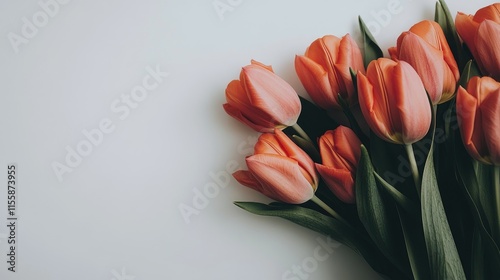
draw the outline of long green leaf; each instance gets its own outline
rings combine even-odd
[[[258,215],[279,217],[285,219],[314,231],[331,237],[339,242],[344,244],[363,256],[369,265],[376,271],[383,274],[392,275],[398,279],[406,279],[389,265],[388,261],[377,249],[374,244],[365,238],[356,230],[342,222],[314,210],[299,206],[280,203],[273,203],[269,205],[253,202],[235,202],[235,205],[247,211]]]
[[[402,211],[398,209],[398,213],[400,218],[401,223],[409,260],[412,270],[413,276],[415,280],[426,280],[430,279],[430,271],[428,257],[424,239],[422,225],[418,222],[413,217]]]
[[[461,70],[465,63],[465,61],[461,43],[455,28],[454,19],[449,10],[448,6],[444,0],[440,0],[436,2],[435,11],[435,20],[442,28],[448,43],[453,54]]]
[[[428,253],[430,268],[432,274],[430,279],[437,280],[447,279],[462,280],[466,280],[465,274],[446,215],[440,193],[435,172],[433,156],[434,140],[434,135],[432,141],[431,148],[427,157],[422,177],[421,202],[423,231]],[[433,122],[433,133],[436,128],[435,116]]]
[[[361,17],[358,17],[358,20],[361,33],[363,41],[363,59],[365,67],[367,67],[369,63],[373,60],[375,60],[381,57],[383,57],[383,53],[373,36],[364,22]]]
[[[358,166],[356,178],[356,200],[359,216],[369,235],[379,247],[386,257],[403,272],[407,273],[410,269],[404,244],[401,228],[394,201],[385,198],[381,193],[376,182],[372,165],[366,148],[362,145],[361,150],[361,157]]]

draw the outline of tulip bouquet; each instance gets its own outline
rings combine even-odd
[[[384,58],[383,53],[361,19],[359,23],[363,41],[363,52],[348,34],[341,38],[328,35],[314,41],[303,54],[295,57],[295,70],[312,102],[300,97],[288,83],[276,75],[271,67],[255,61],[241,69],[240,80],[234,80],[227,85],[224,110],[231,116],[261,133],[252,155],[246,158],[247,170],[240,170],[232,174],[238,182],[277,201],[269,204],[253,202],[235,202],[237,206],[255,214],[280,217],[336,239],[364,257],[368,264],[385,279],[432,279],[437,280],[460,279],[500,279],[500,43],[500,2],[483,8],[472,15],[460,13],[453,18],[443,0],[436,3],[435,19],[418,22],[400,35],[395,44],[388,52],[391,58]]]

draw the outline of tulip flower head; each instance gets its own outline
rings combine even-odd
[[[243,185],[258,191],[271,198],[282,202],[294,204],[300,204],[309,200],[313,197],[318,185],[318,177],[312,159],[292,141],[280,129],[275,129],[274,134],[270,133],[265,133],[260,136],[254,148],[254,155],[247,157],[246,160],[248,170],[244,170],[236,171],[233,175],[237,181]]]
[[[361,142],[352,130],[344,126],[340,126],[334,130],[327,131],[319,140],[319,144],[322,161],[322,164],[315,164],[318,172],[332,192],[342,201],[346,203],[355,203],[355,179],[357,166],[360,158],[361,150]]]
[[[348,34],[341,38],[341,39],[331,35],[327,35],[314,41],[308,48],[304,56],[296,56],[295,61],[295,68],[298,76],[301,82],[313,101],[320,107],[326,110],[342,110],[338,98],[338,93],[346,100],[349,105],[357,104],[357,98],[351,77],[350,68],[352,68],[355,72],[359,71],[364,73],[364,66],[361,52],[355,41]]]
[[[459,78],[459,69],[445,36],[439,24],[433,21],[425,20],[412,26],[409,31],[402,33],[397,40],[397,46],[389,49],[392,58],[396,60],[402,60],[407,62],[414,68],[421,78],[425,88],[428,93],[433,104],[443,103],[449,100],[454,96],[457,82]]]
[[[358,72],[358,87],[359,101],[362,113],[372,131],[378,136],[386,141],[398,144],[411,144],[423,138],[429,130],[431,122],[431,108],[428,97],[421,80],[417,73],[410,64],[404,61],[396,62],[386,58],[380,58],[371,62],[367,69],[366,76]]]
[[[496,3],[482,8],[477,11],[475,15],[469,15],[459,12],[456,17],[455,22],[457,32],[468,47],[476,60],[483,74],[490,76],[500,82],[500,3]]]
[[[252,60],[252,63],[242,68],[240,75],[240,80],[234,80],[229,83],[226,89],[226,98],[227,102],[223,106],[224,110],[231,116],[259,132],[272,132],[275,128],[282,129],[296,124],[298,118],[301,110],[301,105],[299,97],[293,88],[286,82],[274,73],[271,67]]]
[[[463,142],[467,150],[471,156],[482,163],[500,166],[500,83],[489,77],[484,77],[480,78],[476,76],[469,81],[466,89],[460,87],[457,94],[456,107],[460,130]]]

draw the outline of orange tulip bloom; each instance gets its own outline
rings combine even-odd
[[[470,155],[477,160],[487,164],[500,165],[500,83],[489,77],[474,77],[468,82],[467,89],[460,87],[457,94],[456,107],[460,130],[463,142]]]
[[[390,142],[398,144],[411,144],[423,138],[429,130],[431,121],[431,107],[424,87],[420,78],[412,66],[403,61],[396,62],[386,58],[380,58],[370,63],[367,70],[366,76],[361,73],[358,74],[358,87],[359,101],[362,112],[369,126],[377,136]]]
[[[313,197],[318,185],[318,178],[312,159],[281,131],[277,129],[273,133],[268,133],[262,134],[259,138],[254,148],[254,155],[247,157],[246,160],[248,170],[241,170],[234,173],[233,175],[237,181],[243,185],[258,191],[273,199],[287,203],[296,204],[300,204],[309,200]]]
[[[229,83],[226,89],[226,98],[227,102],[223,106],[224,110],[231,116],[259,132],[271,132],[276,128],[283,129],[296,123],[301,110],[301,105],[299,97],[293,88],[286,82],[274,73],[271,67],[252,60],[252,63],[242,68],[240,75],[240,80],[234,80]]]
[[[484,74],[492,77],[497,80],[500,80],[500,3],[496,3],[477,10],[476,15],[467,15],[459,12],[455,20],[456,29],[462,39],[471,51],[479,66],[483,73]]]
[[[392,58],[396,60],[402,60],[407,62],[414,68],[421,78],[433,104],[443,103],[449,100],[454,96],[457,82],[459,78],[459,69],[452,52],[447,42],[444,34],[439,24],[433,21],[425,20],[412,26],[409,31],[402,33],[397,40],[397,46],[389,49]]]
[[[338,93],[351,105],[357,104],[357,98],[349,69],[352,68],[355,72],[360,71],[364,74],[364,66],[361,52],[355,41],[347,34],[341,39],[331,35],[325,36],[314,41],[306,51],[305,56],[296,56],[295,61],[295,69],[300,80],[313,101],[320,107],[326,110],[341,110],[338,99]]]
[[[342,201],[346,203],[355,203],[355,179],[357,166],[361,155],[361,142],[352,130],[344,126],[340,126],[334,130],[327,131],[319,140],[319,144],[322,161],[322,164],[315,164],[318,172],[332,192]]]

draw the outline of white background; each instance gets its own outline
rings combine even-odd
[[[201,204],[196,194],[217,181],[211,174],[217,174],[221,180],[227,175],[226,166],[236,163],[242,169],[256,133],[227,116],[222,109],[225,87],[252,58],[274,66],[275,72],[287,80],[301,95],[306,96],[294,72],[293,62],[295,54],[302,54],[313,40],[327,34],[342,36],[349,31],[358,42],[357,16],[362,15],[384,50],[395,44],[397,36],[419,20],[433,18],[434,1],[387,0],[320,1],[208,0],[81,1],[74,0],[51,7],[53,13],[44,20],[42,6],[36,1],[1,1],[0,5],[0,132],[0,279],[76,280],[235,279],[282,279],[285,272],[311,258],[318,245],[318,234],[282,220],[251,215],[234,206],[232,201],[269,201],[262,196],[237,184],[234,179]],[[342,245],[335,250],[309,274],[307,279],[378,279],[364,261]],[[18,164],[17,237],[17,254],[16,273],[7,271],[7,166],[10,162]],[[59,180],[53,168],[55,162],[66,165],[67,148],[75,150],[86,138],[82,132],[95,130],[107,118],[115,130],[105,134],[86,156]],[[127,95],[149,75],[147,67],[169,73],[127,116],[112,110],[112,104],[123,106],[121,95]],[[453,14],[458,10],[473,13],[490,1],[448,1]],[[184,218],[179,209],[185,206],[196,208],[196,214]],[[214,6],[218,1],[232,8],[218,13]],[[27,31],[26,21],[40,25]]]

